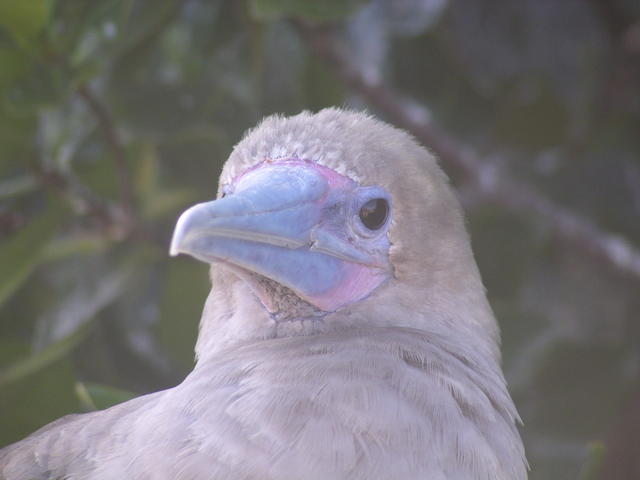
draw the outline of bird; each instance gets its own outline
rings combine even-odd
[[[170,255],[187,254],[210,265],[211,291],[205,302],[195,349],[196,361],[193,371],[176,387],[145,395],[101,411],[65,416],[0,451],[0,477],[9,480],[54,478],[77,479],[333,479],[526,480],[529,470],[519,430],[520,420],[502,372],[499,331],[470,244],[464,216],[451,184],[434,156],[408,133],[365,113],[335,107],[291,116],[269,115],[245,135],[233,149],[221,172],[217,198],[193,206],[179,216],[170,246]]]

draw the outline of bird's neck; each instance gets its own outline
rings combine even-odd
[[[458,473],[465,471],[463,478],[471,478],[470,471],[483,478],[523,478],[524,465],[522,444],[514,422],[518,415],[508,394],[500,368],[491,356],[481,355],[475,350],[438,333],[403,327],[346,328],[304,336],[295,336],[241,341],[213,355],[203,357],[192,374],[193,378],[214,378],[222,367],[228,375],[238,375],[235,369],[240,368],[242,375],[251,375],[252,390],[259,396],[273,391],[273,384],[294,386],[280,404],[270,404],[268,413],[258,412],[257,416],[262,423],[278,417],[289,418],[292,411],[303,411],[309,404],[311,395],[318,412],[324,412],[332,418],[342,415],[344,406],[348,404],[350,422],[376,426],[378,437],[390,439],[385,451],[405,442],[407,432],[417,432],[411,446],[418,451],[442,450],[442,455],[456,454],[469,461]],[[333,452],[333,445],[314,445],[301,449],[317,456]],[[388,415],[388,405],[405,405],[404,416]],[[382,415],[375,414],[374,405],[385,406]],[[434,432],[439,432],[438,441],[431,445]]]
[[[364,302],[358,302],[351,307],[323,315],[317,315],[304,308],[297,309],[299,314],[280,317],[268,311],[249,285],[239,277],[213,269],[211,277],[213,285],[203,312],[196,350],[199,365],[223,351],[250,342],[278,338],[330,335],[354,329],[407,328],[422,332],[443,345],[446,350],[455,352],[477,364],[485,364],[493,371],[501,372],[497,333],[486,325],[495,328],[495,320],[485,298],[458,299],[455,304],[459,311],[467,312],[470,318],[454,318],[450,313],[431,308],[416,311],[411,300],[417,295],[408,291],[389,291],[368,299],[369,307],[363,309]]]

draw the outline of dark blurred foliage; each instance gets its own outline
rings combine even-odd
[[[290,114],[335,104],[367,109],[385,119],[311,50],[298,29],[299,23],[328,26],[338,35],[351,65],[371,82],[383,82],[425,107],[446,130],[481,156],[555,201],[638,246],[640,235],[640,3],[632,0],[495,0],[480,2],[458,0],[334,1],[78,0],[0,1],[0,445],[10,443],[63,414],[104,407],[132,396],[174,385],[193,367],[193,346],[202,305],[208,290],[207,267],[188,258],[168,258],[167,247],[176,217],[189,204],[213,198],[221,165],[244,130],[272,112]],[[462,192],[477,258],[502,329],[505,373],[525,424],[523,432],[534,479],[632,478],[640,431],[640,278],[619,271],[557,241],[552,226],[536,216],[517,215],[494,204],[476,201],[463,187]]]

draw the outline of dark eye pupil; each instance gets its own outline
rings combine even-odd
[[[359,214],[360,219],[367,228],[371,230],[377,230],[383,226],[387,218],[389,208],[386,200],[382,198],[378,198],[367,201],[361,208]]]

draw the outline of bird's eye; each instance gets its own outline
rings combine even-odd
[[[362,206],[359,212],[359,217],[365,227],[366,227],[370,230],[378,230],[384,225],[387,219],[389,211],[389,205],[386,199],[382,198],[376,198],[368,201]]]

